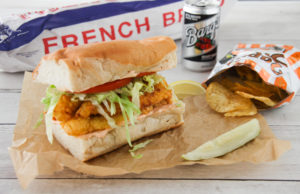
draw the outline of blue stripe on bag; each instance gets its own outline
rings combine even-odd
[[[21,25],[17,30],[13,31],[8,26],[4,24],[0,24],[0,51],[7,51],[12,50],[30,42],[45,30],[50,30],[61,27],[66,26],[72,25],[84,22],[96,20],[109,17],[126,13],[139,11],[172,3],[182,1],[183,0],[155,0],[151,1],[145,1],[123,2],[117,2],[91,6],[87,7],[70,10],[63,11],[56,14],[52,14],[34,19]],[[1,36],[8,36],[5,40],[1,40]]]

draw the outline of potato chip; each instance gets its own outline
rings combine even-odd
[[[239,116],[253,115],[257,112],[256,108],[251,100],[243,97],[232,92],[217,82],[213,82],[209,84],[209,85],[206,92],[206,99],[210,107],[214,110],[221,113],[235,112],[239,112],[233,114],[239,114]]]
[[[238,67],[235,67],[235,69],[239,77],[243,80],[255,81],[260,82],[261,80],[261,79],[257,73],[248,67],[246,66],[242,66]]]
[[[262,96],[266,97],[271,98],[271,100],[279,102],[281,100],[287,97],[288,96],[287,92],[273,85],[271,85],[265,82],[261,79],[257,73],[248,67],[244,66],[237,66],[233,68],[231,68],[223,72],[211,79],[212,81],[216,81],[223,85],[225,87],[231,90],[232,92],[239,91],[245,92],[256,96]]]
[[[219,83],[225,87],[231,90],[236,87],[236,85],[238,82],[234,80],[231,79],[233,78],[226,77],[220,80],[218,80]]]
[[[265,96],[270,95],[270,96],[275,95],[274,91],[276,90],[276,87],[269,85],[264,82],[256,82],[248,80],[247,80],[243,82],[247,88],[248,87],[254,89],[255,92],[256,90],[256,93],[261,93]]]
[[[253,103],[251,107],[247,109],[234,111],[225,113],[224,116],[227,117],[242,116],[248,116],[255,115],[257,112],[257,110],[254,104]]]
[[[260,78],[258,74],[253,70],[246,66],[236,66],[234,67],[222,72],[213,78],[212,78],[210,82],[217,82],[234,93],[237,94],[236,92],[238,91],[240,96],[247,98],[259,109],[267,109],[273,107],[288,96],[287,92],[273,85],[267,83]],[[219,102],[223,102],[224,104],[229,103],[228,107],[224,108],[224,105],[220,105],[221,108],[217,106],[217,102],[214,102],[214,110],[224,113],[231,112],[226,115],[233,115],[255,114],[256,110],[250,107],[244,109],[240,108],[234,103],[225,102],[223,98],[219,96],[222,100],[218,99],[218,103]],[[209,106],[213,107],[212,102]],[[214,97],[215,101],[217,98]]]
[[[262,86],[265,86],[261,83],[256,82],[252,81],[243,80],[243,81],[239,78],[228,76],[229,77],[225,77],[217,79],[218,82],[225,87],[229,89],[233,92],[237,91],[241,91],[258,96],[272,97],[271,96],[277,93],[274,92],[271,92],[270,89],[267,89],[267,90]]]
[[[251,99],[254,99],[262,102],[268,106],[272,107],[276,105],[278,103],[274,101],[267,97],[261,96],[257,96],[247,93],[239,91],[235,91],[235,93],[243,97]]]
[[[235,94],[236,91],[243,92],[250,99],[251,94],[251,100],[258,109],[269,109],[275,107],[279,107],[291,101],[297,91],[299,85],[295,78],[300,77],[300,73],[293,71],[299,66],[300,68],[300,60],[295,68],[287,68],[291,65],[297,64],[291,56],[291,52],[297,53],[298,51],[291,46],[288,46],[288,52],[286,52],[286,45],[269,45],[267,46],[263,44],[243,44],[243,47],[236,47],[215,65],[215,67],[210,75],[208,80],[204,82],[207,86],[212,82],[218,82]],[[279,55],[281,61],[276,60]],[[230,60],[227,59],[227,55],[230,55]]]

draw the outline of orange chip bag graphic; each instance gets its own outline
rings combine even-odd
[[[251,96],[251,99],[258,109],[263,109],[276,108],[289,103],[294,97],[300,86],[300,51],[292,46],[288,45],[262,44],[247,44],[239,43],[233,50],[228,53],[217,63],[207,79],[208,80],[202,84],[206,87],[213,82],[217,82],[233,92],[237,92],[245,96]]]

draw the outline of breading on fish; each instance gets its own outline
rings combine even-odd
[[[77,136],[87,134],[96,131],[104,130],[110,128],[109,124],[103,116],[99,114],[96,107],[89,101],[79,102],[81,101],[72,101],[71,96],[64,94],[66,95],[62,95],[54,110],[53,114],[53,118],[58,121],[60,121],[62,126],[66,133],[73,136]],[[166,87],[166,83],[160,83],[154,86],[154,92],[150,93],[144,93],[140,98],[140,109],[142,114],[146,114],[150,112],[155,108],[172,103],[172,91]],[[116,103],[116,115],[109,115],[115,120],[116,124],[120,124],[123,122],[123,118],[121,110],[118,104]],[[108,114],[110,113],[103,104],[101,105]]]
[[[144,95],[140,96],[140,104],[142,113],[145,114],[153,110],[154,107],[155,109],[155,105],[162,105],[161,102],[164,104],[171,104],[172,96],[172,91],[166,88],[165,84],[161,83],[160,83],[156,85],[155,86],[155,91],[151,93],[145,93]],[[166,102],[163,102],[164,101]]]
[[[90,101],[85,101],[85,103],[84,101],[76,112],[76,117],[88,118],[91,115],[97,115],[98,113],[97,108],[93,105],[92,104]]]
[[[77,101],[72,101],[70,95],[62,95],[59,100],[55,108],[53,113],[53,117],[57,120],[63,122],[67,121],[74,117],[74,115],[76,111],[82,103],[83,102]]]

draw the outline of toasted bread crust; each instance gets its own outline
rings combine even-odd
[[[155,72],[172,68],[176,66],[177,61],[175,51],[176,53],[176,45],[170,37],[159,36],[142,40],[119,40],[107,42],[97,43],[61,49],[51,54],[44,56],[39,64],[34,71],[33,78],[42,83],[49,84],[54,84],[59,90],[74,92],[79,92],[101,84],[128,77],[134,77],[140,73],[145,72]]]
[[[77,68],[81,66],[80,59],[85,58],[97,58],[108,59],[113,60],[121,64],[125,65],[130,64],[136,66],[151,66],[155,64],[161,60],[169,53],[176,49],[176,45],[172,39],[168,37],[159,36],[142,40],[118,40],[107,42],[95,43],[73,47],[61,49],[51,54],[47,55],[42,58],[45,60],[67,60],[68,62],[69,68]]]

